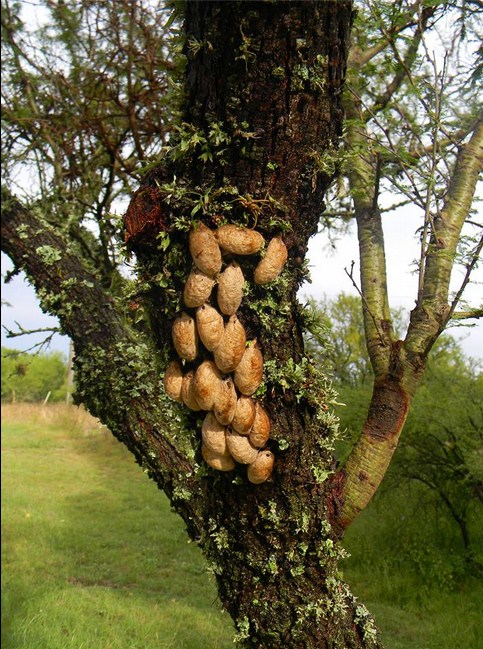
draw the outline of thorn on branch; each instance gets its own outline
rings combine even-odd
[[[20,274],[21,270],[20,268],[14,268],[10,270],[8,270],[5,274],[4,279],[4,283],[6,284],[12,281],[12,279]]]

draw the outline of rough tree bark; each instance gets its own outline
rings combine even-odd
[[[332,455],[336,426],[330,412],[330,388],[305,358],[303,350],[303,315],[295,296],[303,277],[308,238],[316,232],[330,175],[325,171],[340,137],[342,122],[341,96],[352,10],[351,2],[187,2],[185,24],[187,40],[186,97],[182,126],[164,163],[149,175],[132,200],[125,219],[127,247],[137,255],[139,287],[124,303],[113,301],[58,233],[9,195],[2,195],[3,248],[34,283],[44,308],[59,316],[63,329],[74,341],[78,398],[134,453],[137,461],[167,494],[175,510],[184,518],[190,536],[200,545],[216,576],[220,598],[235,622],[241,646],[263,648],[379,647],[375,629],[367,610],[356,601],[338,575],[337,565],[342,553],[339,544],[340,481],[327,479],[336,469]],[[250,338],[257,338],[265,359],[265,393],[260,398],[270,417],[272,429],[269,445],[275,456],[275,470],[268,482],[258,485],[248,483],[244,466],[223,474],[207,468],[200,455],[200,414],[168,401],[161,387],[162,373],[172,353],[171,322],[182,305],[181,293],[190,265],[188,227],[199,218],[212,229],[225,220],[258,229],[267,240],[280,232],[289,250],[288,268],[272,286],[250,286],[238,313]],[[245,270],[249,278],[255,262],[248,257]],[[141,327],[133,324],[145,313]]]

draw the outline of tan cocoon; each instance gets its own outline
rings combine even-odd
[[[183,401],[181,394],[183,375],[181,367],[178,361],[173,361],[168,364],[165,372],[163,382],[164,388],[167,396],[176,401],[182,403]]]
[[[227,373],[234,371],[241,359],[245,350],[246,340],[246,331],[236,315],[232,315],[225,326],[223,334],[218,345],[214,350],[214,359],[217,366],[222,372]]]
[[[204,304],[197,309],[196,314],[196,322],[199,336],[203,344],[208,351],[213,351],[220,342],[224,332],[224,322],[223,317],[215,308],[208,304]]]
[[[184,359],[191,361],[196,358],[198,351],[198,336],[196,328],[195,320],[184,311],[181,315],[174,320],[172,328],[172,337],[174,346],[179,356]]]
[[[254,422],[251,430],[249,436],[250,441],[255,447],[260,448],[266,444],[269,438],[271,426],[268,415],[262,406],[258,403],[256,403],[256,409]]]
[[[220,274],[218,279],[217,300],[221,312],[226,315],[232,315],[236,313],[242,301],[243,296],[244,278],[242,270],[239,264],[233,262]]]
[[[249,465],[247,471],[247,476],[249,481],[255,484],[259,484],[265,482],[270,476],[273,470],[274,462],[274,454],[267,450],[265,450],[258,453],[257,457],[254,462]]]
[[[244,464],[250,464],[255,461],[259,451],[251,445],[248,437],[238,434],[230,428],[227,428],[226,433],[226,441],[228,450],[233,458],[238,462]]]
[[[203,443],[201,449],[203,458],[208,465],[213,468],[220,471],[229,471],[234,469],[236,465],[234,460],[229,453],[223,454],[216,453],[212,451],[207,447]]]
[[[213,412],[216,418],[222,425],[230,425],[235,414],[237,403],[237,393],[233,381],[230,376],[222,380],[214,402]]]
[[[221,455],[225,455],[228,453],[225,433],[225,427],[219,423],[210,411],[205,418],[202,427],[202,440],[204,445],[212,452]]]
[[[194,392],[194,371],[191,370],[184,375],[182,385],[181,394],[183,402],[186,406],[192,410],[197,411],[202,410],[196,399]]]
[[[246,348],[240,362],[235,369],[234,378],[235,385],[241,393],[248,396],[253,394],[262,382],[263,374],[263,357],[255,339],[251,345]]]
[[[287,248],[280,236],[276,236],[269,243],[264,257],[259,263],[255,269],[254,274],[254,283],[260,285],[268,283],[276,279],[280,274],[287,260],[288,254]]]
[[[205,303],[209,298],[215,282],[213,278],[210,277],[197,268],[194,268],[189,275],[186,282],[183,293],[183,299],[186,306],[192,308],[198,307]]]
[[[216,276],[221,271],[222,262],[221,251],[213,232],[206,226],[202,223],[200,223],[190,231],[189,240],[189,247],[191,255],[196,266],[204,273],[210,277]]]
[[[261,248],[264,242],[263,236],[256,231],[247,228],[234,225],[224,225],[215,230],[215,237],[223,251],[233,254],[242,255],[250,255],[258,252]]]
[[[194,395],[201,409],[206,410],[212,410],[222,383],[221,378],[221,374],[213,361],[203,361],[195,371],[193,382],[193,389]]]
[[[242,395],[238,398],[234,417],[231,423],[231,427],[240,434],[244,435],[248,435],[254,422],[256,411],[256,405],[254,400],[250,397]]]

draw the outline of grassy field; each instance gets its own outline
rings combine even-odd
[[[483,572],[477,572],[466,564],[457,528],[444,513],[426,505],[423,492],[408,494],[403,492],[378,497],[348,530],[344,545],[352,555],[343,563],[344,576],[354,592],[373,614],[388,649],[483,649]],[[473,519],[472,529],[479,562],[483,562],[483,521],[476,511]]]
[[[198,649],[232,647],[233,632],[230,618],[219,610],[214,584],[206,571],[198,548],[188,543],[182,522],[170,510],[167,500],[136,464],[125,448],[83,411],[54,405],[45,408],[32,406],[4,406],[2,414],[2,648],[7,649]]]
[[[233,646],[233,628],[229,618],[218,606],[214,584],[198,548],[188,542],[182,521],[170,511],[168,502],[134,462],[128,451],[84,411],[63,405],[29,406],[22,404],[2,406],[2,649],[226,649]],[[446,542],[439,544],[417,524],[401,523],[401,509],[381,515],[388,502],[380,500],[355,523],[345,543],[352,555],[343,566],[344,576],[361,599],[375,615],[389,649],[483,649],[483,587],[479,579],[463,574],[457,555],[457,539],[445,533]]]

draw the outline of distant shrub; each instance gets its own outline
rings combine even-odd
[[[49,394],[49,401],[58,401],[65,400],[67,389],[67,363],[63,354],[59,352],[32,354],[2,347],[1,380],[1,396],[2,402],[37,402],[44,401]]]

